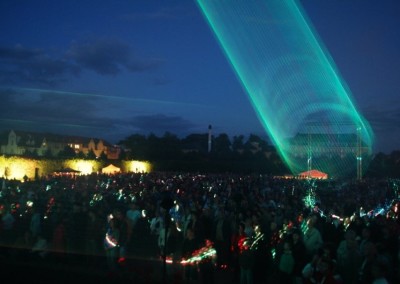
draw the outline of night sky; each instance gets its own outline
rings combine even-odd
[[[111,1],[39,0],[35,1],[3,0],[0,5],[0,130],[24,130],[103,138],[112,143],[116,143],[132,134],[155,134],[161,136],[167,131],[180,137],[195,133],[207,133],[209,123],[213,126],[213,135],[225,133],[230,136],[255,134],[267,139],[266,131],[262,127],[246,94],[194,0],[141,0]],[[301,0],[303,8],[348,86],[359,110],[371,124],[376,136],[375,152],[389,153],[400,148],[400,0]]]

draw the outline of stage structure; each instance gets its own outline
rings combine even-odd
[[[333,177],[340,175],[353,175],[362,178],[362,169],[368,166],[368,159],[372,156],[373,134],[370,125],[357,109],[350,90],[340,75],[331,57],[316,33],[301,6],[300,1],[290,0],[255,0],[251,1],[207,0],[197,0],[198,6],[215,35],[244,88],[263,126],[276,146],[279,153],[294,175],[312,169],[318,169]],[[304,153],[302,146],[294,143],[304,135],[309,144]]]

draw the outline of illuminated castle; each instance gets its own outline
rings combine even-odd
[[[104,153],[108,159],[119,159],[120,152],[120,148],[114,146],[107,142],[100,139],[72,136],[68,136],[46,133],[39,133],[10,130],[12,131],[2,133],[0,136],[0,154],[5,155],[13,155],[20,156],[34,153],[36,156],[51,156],[56,157],[60,152],[65,150],[66,147],[70,147],[77,154],[81,153],[86,155],[92,151],[96,157],[100,157]]]

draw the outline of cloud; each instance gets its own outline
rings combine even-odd
[[[72,44],[68,50],[59,52],[59,54],[52,54],[48,51],[38,49],[28,48],[17,45],[12,47],[6,46],[0,46],[0,84],[4,84],[8,85],[25,83],[32,84],[39,86],[55,86],[81,74],[82,70],[90,70],[101,75],[116,75],[125,71],[130,72],[144,72],[158,68],[164,61],[156,58],[139,58],[134,56],[131,47],[122,41],[110,39],[94,39],[83,43],[79,42]]]
[[[398,99],[387,103],[382,103],[376,102],[375,104],[363,109],[363,112],[368,122],[370,123],[375,135],[375,146],[376,150],[381,151],[388,153],[395,149],[398,149],[398,142],[400,139],[400,105]]]
[[[164,7],[150,11],[142,11],[135,13],[123,14],[120,19],[127,21],[146,20],[150,21],[165,20],[174,20],[179,19],[183,17],[187,17],[188,15],[188,11],[183,7],[177,6],[173,6],[175,7]]]
[[[91,116],[93,112],[92,110],[93,106],[89,98],[79,98],[71,96],[55,96],[50,92],[45,92],[37,94],[30,94],[14,91],[5,90],[0,93],[2,100],[2,110],[10,110],[5,114],[9,114],[9,118],[38,119],[45,119],[55,121],[62,119],[73,119],[78,116],[80,119]]]
[[[152,83],[153,81],[153,85],[157,86],[161,86],[169,84],[172,80],[167,78],[166,76],[159,76],[154,78],[153,77]]]
[[[400,102],[394,102],[392,103],[388,103],[384,105],[379,105],[375,104],[372,106],[365,108],[363,111],[367,120],[369,121],[373,129],[377,132],[398,132],[400,129]]]
[[[101,130],[104,131],[113,127],[120,120],[115,120],[102,116],[102,110],[103,104],[99,102],[99,98],[93,99],[92,97],[76,96],[62,96],[54,94],[50,92],[44,92],[35,94],[19,92],[11,90],[1,90],[0,95],[2,102],[0,109],[0,128],[5,129],[13,128],[34,131],[47,131],[55,133],[72,133],[79,135],[97,133],[101,136]]]
[[[7,84],[14,84],[24,82],[32,83],[32,82],[45,85],[54,85],[64,80],[66,76],[72,75],[77,75],[80,71],[79,67],[62,58],[57,58],[53,57],[41,50],[25,48],[19,45],[11,47],[0,46],[0,83]]]
[[[121,129],[131,133],[138,132],[146,134],[153,133],[161,135],[168,131],[178,135],[186,135],[198,129],[198,126],[178,115],[166,115],[160,114],[152,115],[155,111],[146,107],[148,105],[152,107],[157,104],[166,103],[164,110],[172,109],[177,110],[181,104],[175,102],[128,100],[120,100],[113,97],[91,94],[66,92],[55,90],[16,88],[11,89],[0,88],[0,97],[2,101],[0,108],[0,128],[10,128],[36,131],[38,130],[59,133],[72,133],[78,135],[86,135],[99,137],[116,135],[118,131],[122,135]],[[136,117],[132,117],[132,112],[136,113]],[[182,107],[188,108],[187,104]]]
[[[14,105],[18,105],[17,101],[15,100],[18,95],[19,94],[12,90],[0,90],[0,100],[1,98],[0,111],[1,117],[4,117],[8,115],[13,113],[13,107]]]
[[[163,62],[161,60],[152,58],[144,59],[135,58],[129,45],[121,41],[112,39],[95,39],[97,40],[88,41],[84,43],[76,43],[71,46],[67,53],[68,57],[77,63],[80,67],[91,70],[102,75],[115,75],[122,72],[123,70],[127,70],[131,72],[140,72],[155,69]]]
[[[158,135],[166,132],[170,132],[175,134],[179,134],[188,133],[196,126],[191,122],[186,120],[181,117],[177,116],[169,116],[162,114],[158,114],[154,115],[150,115],[136,116],[131,119],[131,125],[135,128],[140,132],[148,133],[151,132]]]
[[[16,45],[14,48],[2,47],[0,47],[0,59],[5,60],[13,60],[17,61],[24,60],[30,60],[30,59],[41,55],[41,52],[37,50],[31,50],[24,48],[20,45]]]
[[[197,130],[199,126],[179,116],[174,116],[161,114],[151,115],[140,115],[132,117],[121,115],[118,113],[107,116],[107,108],[109,105],[106,98],[88,96],[66,95],[55,94],[50,91],[24,92],[4,89],[0,91],[0,97],[3,103],[0,106],[0,130],[8,130],[12,129],[36,132],[42,132],[89,137],[102,138],[110,142],[117,142],[129,135],[129,133],[139,133],[146,135],[152,133],[159,136],[169,132],[179,136],[185,136]]]

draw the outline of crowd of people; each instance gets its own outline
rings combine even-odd
[[[159,271],[159,276],[170,277],[183,283],[213,283],[216,272],[229,271],[232,283],[248,284],[269,283],[375,283],[400,283],[400,245],[399,194],[396,180],[379,181],[366,179],[359,181],[316,180],[276,177],[265,175],[211,174],[154,172],[150,173],[121,173],[113,175],[96,174],[81,176],[48,176],[38,180],[12,181],[3,179],[0,194],[0,242],[7,252],[6,257],[21,257],[35,261],[50,259],[55,262],[76,257],[84,258],[88,265],[102,265],[110,271],[117,273],[132,257],[161,262],[165,270]]]

